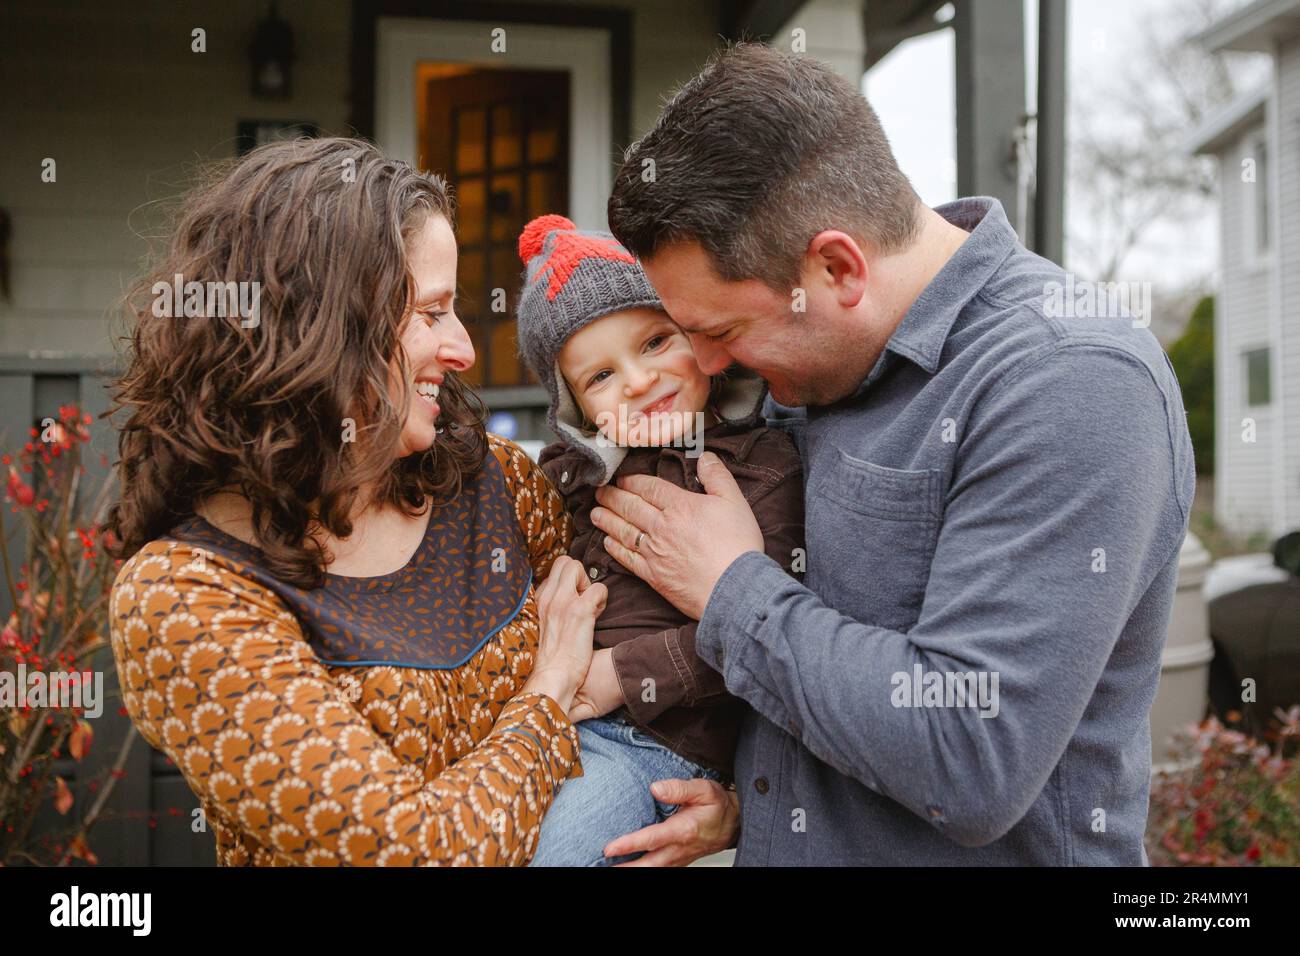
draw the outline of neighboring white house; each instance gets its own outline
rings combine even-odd
[[[1266,533],[1272,536],[1300,527],[1300,305],[1300,70],[1300,0],[1255,0],[1198,35],[1196,40],[1210,51],[1252,51],[1270,54],[1274,65],[1267,84],[1235,102],[1193,135],[1192,150],[1219,158],[1221,283],[1215,313],[1216,450],[1215,517],[1234,534]]]

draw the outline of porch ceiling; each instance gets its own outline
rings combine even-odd
[[[948,0],[866,0],[863,4],[863,23],[866,40],[863,68],[867,70],[904,40],[943,28],[948,24],[935,22],[934,15]],[[804,4],[804,0],[722,0],[723,35],[729,39],[769,37],[792,18]]]
[[[868,69],[894,49],[897,45],[907,39],[942,29],[950,25],[952,21],[941,23],[935,21],[935,13],[945,5],[946,0],[868,0],[864,4],[864,31],[866,39],[866,51],[864,59],[864,70]]]

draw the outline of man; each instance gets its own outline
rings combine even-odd
[[[1192,453],[1176,377],[1144,322],[1106,312],[1107,298],[1062,302],[1084,285],[1021,246],[996,200],[966,199],[931,210],[920,203],[897,166],[875,115],[861,95],[827,67],[755,44],[720,53],[673,98],[653,131],[628,151],[608,206],[612,232],[636,255],[709,374],[737,362],[760,373],[772,387],[766,416],[793,434],[805,463],[808,547],[784,565],[765,555],[755,521],[726,471],[701,458],[702,495],[640,475],[601,490],[593,518],[613,555],[699,622],[697,651],[752,708],[737,753],[735,794],[707,781],[660,781],[654,795],[681,807],[671,819],[610,843],[607,855],[649,850],[642,864],[681,863],[732,844],[740,815],[737,864],[1144,864],[1150,757],[1149,719],[1194,486]]]

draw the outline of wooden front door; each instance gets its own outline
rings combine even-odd
[[[478,359],[463,379],[475,387],[509,387],[536,383],[517,353],[515,313],[523,269],[517,250],[518,237],[526,221],[549,212],[568,215],[569,141],[569,74],[563,71],[498,69],[451,64],[430,64],[421,68],[420,167],[444,175],[452,189],[457,210],[459,314],[473,340]]]

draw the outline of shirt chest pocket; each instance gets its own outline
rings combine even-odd
[[[808,583],[833,607],[863,623],[905,631],[918,620],[941,523],[940,471],[936,470],[903,470],[884,467],[849,455],[839,449],[828,449],[829,465],[811,480],[808,490]]]

